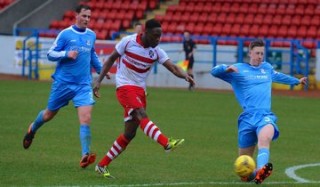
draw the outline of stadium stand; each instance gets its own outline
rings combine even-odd
[[[159,6],[160,0],[141,0],[137,1],[125,0],[121,1],[113,0],[90,0],[87,2],[80,2],[89,5],[92,9],[92,16],[89,27],[94,30],[97,34],[97,39],[111,39],[113,33],[125,30],[133,26],[133,22],[144,18],[147,11],[151,11],[155,9]],[[69,25],[73,23],[73,18],[74,14],[72,10],[66,10],[62,20],[53,20],[50,24],[50,29],[62,29]]]
[[[16,0],[0,0],[0,11],[8,6],[14,2]]]
[[[202,35],[236,37],[257,37],[283,39],[313,40],[320,39],[319,31],[320,25],[320,0],[241,0],[231,1],[219,0],[209,1],[187,0],[180,0],[178,5],[173,5],[169,6],[164,15],[155,15],[156,19],[160,20],[164,26],[164,32],[172,35],[163,39],[168,42],[177,40],[175,34],[181,34],[181,30],[187,30],[196,35]],[[302,43],[307,47],[311,48],[316,46],[316,42],[306,42]],[[209,41],[203,40],[197,42],[208,43]],[[170,27],[165,26],[170,25]]]

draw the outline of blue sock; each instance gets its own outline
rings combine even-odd
[[[90,126],[89,126],[85,124],[81,124],[80,127],[80,141],[82,149],[82,156],[88,153],[90,153],[91,136]]]
[[[268,148],[263,148],[258,150],[257,161],[257,169],[259,169],[263,167],[263,166],[269,162],[269,160],[270,152]]]
[[[35,132],[45,123],[43,120],[43,116],[44,110],[43,110],[41,111],[40,111],[38,115],[33,123],[33,124],[31,128],[32,132],[36,133]]]

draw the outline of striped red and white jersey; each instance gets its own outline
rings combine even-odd
[[[154,48],[151,47],[145,48],[141,40],[141,35],[134,34],[125,37],[117,44],[115,48],[120,55],[121,55],[119,63],[117,63],[116,82],[116,88],[126,85],[132,85],[141,87],[145,89],[146,87],[146,79],[149,74],[151,70],[152,65],[156,62],[162,64],[169,59],[169,58],[165,51],[158,46]]]

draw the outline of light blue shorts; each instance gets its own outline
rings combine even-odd
[[[239,116],[238,121],[238,144],[239,148],[245,148],[253,146],[257,144],[257,137],[260,131],[264,126],[268,124],[272,124],[274,127],[275,131],[274,135],[273,140],[277,139],[280,133],[277,124],[276,126],[277,118],[272,112],[255,111],[253,112],[244,112]]]
[[[48,102],[48,109],[52,111],[56,111],[65,106],[68,105],[69,101],[72,100],[75,107],[93,105],[95,102],[93,98],[93,94],[92,90],[91,85],[66,84],[62,82],[54,81],[51,87],[51,90]]]

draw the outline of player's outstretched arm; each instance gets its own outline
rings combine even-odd
[[[195,84],[195,83],[192,77],[190,76],[186,73],[179,67],[173,63],[172,62],[169,58],[167,61],[162,64],[171,72],[176,76],[184,79],[188,82],[192,84],[193,87]]]
[[[113,64],[118,57],[120,57],[120,55],[115,49],[104,63],[101,72],[95,82],[93,90],[94,94],[97,98],[100,98],[99,90],[101,85],[101,83],[105,76],[108,77],[109,75],[108,73]]]

